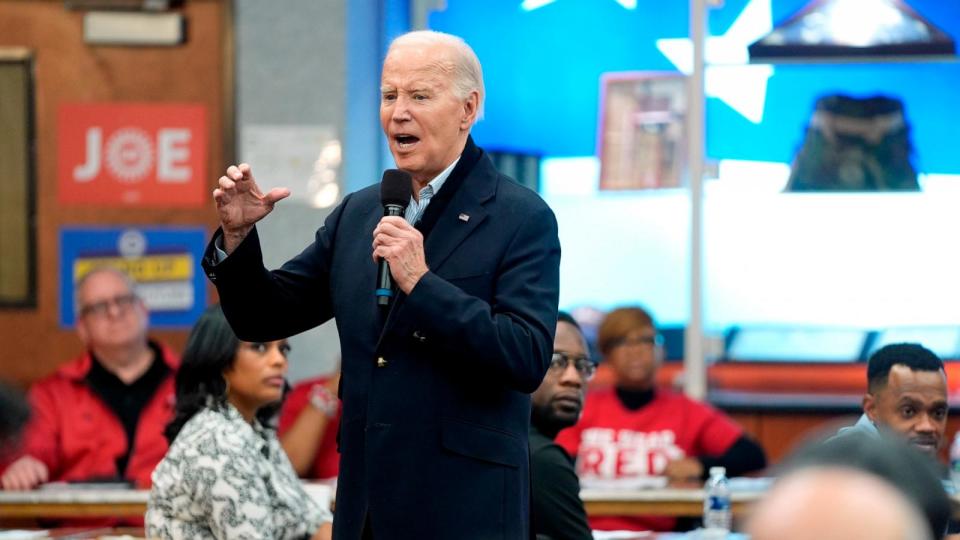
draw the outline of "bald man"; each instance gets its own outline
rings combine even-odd
[[[920,513],[899,490],[875,475],[848,467],[827,466],[802,468],[782,478],[765,498],[757,505],[749,522],[747,532],[753,540],[932,540],[928,527]]]

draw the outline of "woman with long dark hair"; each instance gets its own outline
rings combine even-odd
[[[257,343],[240,341],[232,331],[219,306],[213,306],[202,315],[190,334],[176,379],[176,415],[165,431],[171,448],[154,472],[146,519],[147,537],[164,539],[209,538],[288,539],[330,539],[332,517],[328,509],[320,508],[304,491],[269,422],[283,396],[289,346],[285,340]]]

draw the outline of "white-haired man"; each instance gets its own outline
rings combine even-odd
[[[469,131],[481,112],[484,94],[480,64],[472,50],[460,38],[435,32],[412,32],[392,42],[382,69],[380,118],[397,166],[412,176],[412,196],[404,217],[384,217],[377,185],[347,196],[318,231],[315,242],[277,271],[264,270],[255,224],[290,192],[282,188],[261,194],[247,164],[229,167],[214,193],[221,225],[204,258],[205,269],[218,288],[225,313],[241,340],[279,340],[335,317],[342,347],[340,467],[334,528],[335,539],[452,538],[529,538],[530,499],[528,440],[530,398],[550,364],[557,312],[560,251],[555,216],[537,195],[498,173],[489,158],[472,142]],[[397,289],[388,311],[380,309],[376,300],[377,260],[387,259]]]
[[[22,448],[17,452],[18,458],[3,471],[0,481],[4,490],[31,489],[47,481],[89,481],[124,480],[143,488],[150,487],[150,474],[165,454],[167,446],[163,431],[173,412],[174,376],[179,360],[171,350],[147,337],[148,313],[127,275],[115,269],[103,267],[90,271],[76,283],[77,332],[86,350],[80,357],[60,367],[56,372],[33,385],[29,394],[32,417],[24,432]]]

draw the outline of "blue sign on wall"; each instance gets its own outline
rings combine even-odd
[[[115,267],[127,273],[135,281],[137,293],[143,298],[150,312],[150,327],[191,327],[206,307],[205,275],[199,267],[207,236],[206,229],[181,227],[147,228],[128,227],[108,228],[70,227],[61,230],[60,239],[60,322],[63,327],[71,327],[75,324],[74,283],[93,268],[104,266]]]
[[[486,117],[474,127],[474,136],[483,147],[534,152],[547,156],[585,156],[595,154],[601,73],[610,72],[682,69],[689,46],[688,1],[637,0],[448,0],[446,9],[432,13],[429,27],[461,36],[475,49],[483,65],[487,90]],[[725,0],[723,7],[711,11],[709,23],[712,40],[707,41],[707,60],[715,66],[707,72],[707,152],[713,158],[790,162],[801,143],[817,97],[826,93],[842,92],[854,95],[886,94],[903,99],[916,153],[916,167],[923,173],[960,174],[960,158],[953,148],[955,126],[960,124],[960,109],[948,106],[960,84],[960,62],[855,64],[761,65],[760,71],[744,77],[745,47],[759,36],[753,34],[757,27],[779,23],[807,4],[809,0]],[[953,37],[960,38],[960,1],[908,0],[911,7]]]

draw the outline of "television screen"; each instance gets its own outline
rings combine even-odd
[[[727,359],[731,361],[760,362],[859,362],[869,331],[860,329],[826,328],[747,327],[735,330],[727,350]]]

